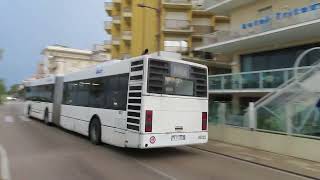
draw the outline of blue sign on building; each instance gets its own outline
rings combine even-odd
[[[319,10],[320,10],[320,3],[315,3],[308,6],[303,7],[299,8],[295,8],[286,12],[280,12],[273,14],[275,15],[266,16],[261,18],[241,25],[241,29],[249,29],[258,26],[269,24],[273,19],[280,20],[294,16],[300,15],[301,14],[313,12]]]

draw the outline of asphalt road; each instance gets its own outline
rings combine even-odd
[[[123,180],[127,179],[131,180],[144,179],[152,180],[169,179],[179,179],[184,180],[193,179],[200,180],[204,179],[219,180],[271,180],[275,179],[288,180],[296,180],[304,178],[279,171],[232,159],[218,155],[187,147],[170,148],[149,150],[138,150],[117,148],[109,145],[95,146],[90,143],[85,137],[54,127],[49,127],[39,121],[25,118],[22,111],[22,103],[12,103],[0,106],[0,170],[0,179],[5,178],[15,180],[90,180],[119,179]]]

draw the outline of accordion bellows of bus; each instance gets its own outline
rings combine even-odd
[[[48,125],[53,124],[89,137],[90,141],[95,144],[106,143],[121,147],[138,148],[145,149],[206,143],[208,139],[208,71],[206,66],[181,60],[178,55],[170,54],[151,54],[125,60],[118,60],[105,62],[96,66],[62,76],[52,76],[42,79],[32,81],[25,83],[26,98],[25,112],[27,116],[34,117],[42,120]]]

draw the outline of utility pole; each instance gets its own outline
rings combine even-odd
[[[153,7],[143,4],[144,3],[137,4],[138,7],[151,9],[155,11],[157,14],[158,30],[158,32],[156,36],[157,36],[157,46],[158,56],[160,56],[161,46],[161,18],[162,14],[161,7],[161,0],[158,0],[158,8]]]

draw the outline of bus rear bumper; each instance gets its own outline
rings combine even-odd
[[[179,146],[190,145],[199,144],[203,144],[208,142],[208,132],[194,132],[190,133],[177,133],[157,134],[143,134],[141,137],[141,141],[140,148],[142,149],[155,148],[170,147]]]

